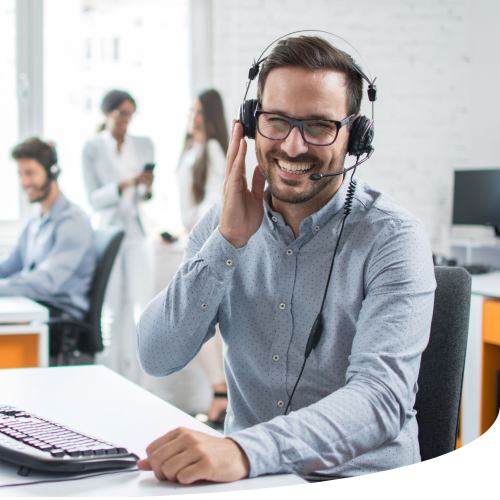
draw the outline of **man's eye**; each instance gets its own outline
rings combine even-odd
[[[325,122],[311,122],[307,124],[307,126],[318,129],[321,128],[327,130],[333,129],[334,128],[331,123]]]
[[[273,117],[269,119],[269,122],[273,124],[287,124],[288,126],[288,121],[282,118],[277,117]]]

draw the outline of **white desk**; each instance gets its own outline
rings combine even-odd
[[[500,272],[472,276],[472,291],[468,341],[464,377],[463,390],[461,430],[462,444],[467,444],[479,437],[480,433],[481,376],[482,356],[482,347],[483,303],[484,299],[489,297],[500,298]]]
[[[182,426],[219,436],[220,434],[103,366],[64,367],[5,370],[0,371],[0,404],[9,404],[48,418],[94,436],[103,438],[127,448],[141,457],[146,457],[145,449],[151,442],[172,429]],[[175,494],[222,492],[290,485],[307,484],[304,480],[292,475],[269,476],[225,484],[215,484],[207,483],[188,486],[157,480],[152,472],[141,472],[137,471],[91,478],[76,481],[24,486],[1,489],[0,496],[155,496]],[[31,478],[22,478],[16,474],[16,468],[0,463],[0,485],[23,482],[40,477],[40,472]]]
[[[49,339],[48,329],[47,325],[43,323],[49,319],[49,312],[47,308],[25,297],[0,297],[0,335],[19,335],[36,334],[38,338],[37,358],[39,367],[47,367],[49,360],[49,351],[48,347]]]

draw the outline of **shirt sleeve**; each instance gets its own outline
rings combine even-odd
[[[23,266],[19,241],[18,241],[15,246],[4,260],[0,262],[0,279],[9,277],[13,274],[21,271]]]
[[[217,322],[219,306],[231,282],[234,271],[238,265],[238,255],[243,249],[236,250],[222,235],[217,226],[214,231],[210,231],[212,209],[193,230],[190,235],[183,263],[166,289],[151,301],[141,315],[137,328],[137,337],[139,357],[142,366],[147,373],[154,376],[166,376],[179,370],[195,357],[204,343],[214,335]]]
[[[230,435],[245,451],[250,461],[252,478],[261,474],[290,472],[304,475],[316,471],[333,468],[392,441],[397,437],[408,418],[414,415],[413,408],[416,394],[421,355],[428,342],[433,309],[435,281],[431,252],[427,236],[422,226],[416,223],[391,223],[379,236],[366,265],[365,296],[358,319],[347,371],[345,386],[314,404]]]
[[[96,210],[102,209],[118,205],[120,201],[120,195],[117,182],[113,182],[103,185],[99,181],[96,169],[96,153],[95,149],[91,143],[87,143],[84,147],[82,155],[83,176],[85,187],[87,192],[90,205]]]
[[[55,241],[53,246],[42,262],[34,269],[28,272],[18,272],[5,279],[0,279],[0,296],[12,296],[19,295],[34,299],[41,296],[50,295],[56,295],[62,287],[74,274],[93,242],[92,230],[89,224],[85,225],[75,223],[75,219],[67,217],[59,222],[55,231]]]

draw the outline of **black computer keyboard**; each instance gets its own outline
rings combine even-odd
[[[139,458],[125,448],[90,436],[29,412],[8,405],[0,405],[0,462],[4,460],[20,466],[19,474],[27,475],[31,469],[55,472],[82,472],[100,470],[110,470],[134,467]]]

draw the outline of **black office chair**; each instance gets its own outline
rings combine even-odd
[[[416,398],[415,408],[419,431],[420,452],[422,461],[428,460],[450,452],[456,449],[461,396],[468,332],[471,295],[471,275],[462,267],[434,267],[437,284],[429,344],[423,354],[418,381],[419,389]]]
[[[71,365],[79,352],[89,355],[93,363],[94,354],[103,350],[101,323],[101,316],[107,282],[124,236],[124,231],[117,228],[109,228],[94,231],[94,239],[96,251],[97,262],[90,293],[90,308],[85,321],[63,318],[51,318],[47,323],[51,326],[58,326],[61,335],[59,352],[57,358],[57,365]]]

